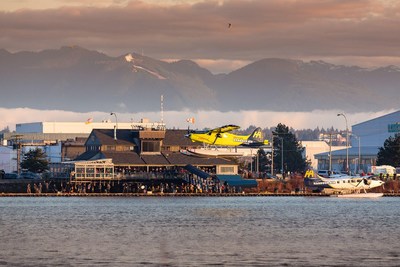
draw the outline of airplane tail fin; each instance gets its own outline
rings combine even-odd
[[[262,143],[264,142],[263,138],[263,134],[261,129],[259,126],[258,129],[257,127],[249,137],[249,141],[250,140]]]

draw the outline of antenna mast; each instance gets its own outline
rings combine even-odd
[[[163,112],[164,114],[163,109],[163,95],[161,95],[161,124],[163,124],[163,119],[164,115]]]

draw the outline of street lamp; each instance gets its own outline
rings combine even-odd
[[[114,140],[117,140],[117,136],[116,132],[118,127],[118,123],[117,116],[115,112],[111,112],[110,115],[114,115],[115,117],[116,123],[114,127]]]
[[[351,134],[358,139],[358,166],[357,171],[358,175],[360,173],[361,159],[361,141],[360,143],[361,137],[356,135],[357,134]]]
[[[271,177],[273,177],[274,173],[274,147],[273,134],[271,140],[272,141],[271,144]]]
[[[346,171],[348,174],[349,169],[348,158],[348,127],[347,118],[345,114],[344,113],[340,113],[336,115],[339,116],[343,116],[345,120],[346,126]]]
[[[282,137],[278,137],[281,139],[281,173],[283,178],[283,172],[284,170],[283,165],[284,167],[283,160],[283,139]]]
[[[272,140],[271,144],[272,154],[271,170],[271,174],[273,177],[274,160],[274,137],[275,137],[281,140],[281,172],[283,178],[283,165],[284,167],[283,160],[283,137],[280,137],[279,134],[280,133],[272,132]]]

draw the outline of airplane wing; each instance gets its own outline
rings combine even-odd
[[[234,125],[226,125],[224,126],[213,129],[212,129],[208,132],[213,133],[223,133],[232,131],[240,128],[240,126]]]

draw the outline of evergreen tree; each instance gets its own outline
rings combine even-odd
[[[255,165],[254,170],[257,170],[257,163],[258,165],[258,169],[260,173],[266,172],[270,172],[270,168],[271,162],[270,155],[267,155],[267,154],[264,149],[260,148],[257,152],[257,154],[253,157],[252,162],[252,163],[254,167]]]
[[[395,167],[396,167],[400,166],[400,134],[395,137],[390,137],[384,141],[384,146],[379,148],[379,151],[377,155],[377,165],[389,165]]]
[[[1,129],[0,133],[10,133],[10,131],[9,126],[6,126],[2,131]]]
[[[37,148],[33,150],[30,150],[26,153],[23,155],[23,159],[20,165],[22,169],[26,169],[29,171],[36,173],[41,173],[44,171],[49,169],[48,162],[46,158],[46,154],[39,148]]]
[[[306,160],[302,156],[304,149],[293,133],[289,131],[289,127],[283,124],[279,123],[275,129],[273,138],[274,150],[274,169],[280,170],[282,165],[282,144],[283,146],[283,166],[284,172],[288,171],[293,172],[303,172],[306,168],[308,164]]]

